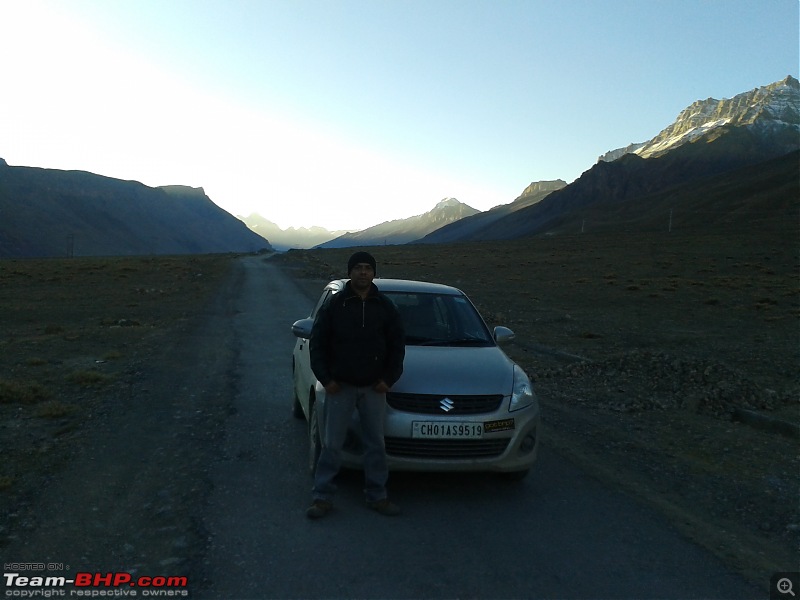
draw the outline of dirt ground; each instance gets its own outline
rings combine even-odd
[[[800,293],[796,236],[766,236],[730,232],[717,235],[594,235],[535,238],[522,241],[441,246],[390,246],[374,248],[379,276],[428,280],[454,285],[467,293],[491,325],[508,325],[517,337],[505,350],[532,375],[543,407],[544,441],[597,477],[632,493],[665,514],[676,527],[754,580],[764,582],[774,571],[795,570],[800,562],[800,463],[798,436],[800,421],[799,337]],[[277,258],[320,285],[325,278],[342,277],[351,249],[292,251]]]
[[[429,280],[456,285],[471,297],[491,325],[507,325],[517,333],[507,352],[533,376],[543,408],[544,442],[610,485],[621,487],[663,513],[680,530],[761,585],[775,571],[796,570],[800,553],[800,462],[797,429],[800,419],[798,320],[800,309],[796,236],[737,235],[583,235],[452,246],[406,246],[373,248],[380,276]],[[80,455],[97,420],[114,413],[116,404],[153,364],[168,364],[170,343],[203,320],[203,305],[225,281],[232,256],[0,261],[0,524],[0,549],[3,553],[40,524],[37,510],[51,480]],[[313,291],[328,279],[343,276],[350,249],[297,251],[271,257]]]
[[[188,338],[205,320],[204,308],[226,282],[233,256],[187,256],[183,257],[94,258],[0,261],[0,553],[6,562],[49,562],[157,574],[180,567],[185,573],[202,556],[205,541],[195,522],[201,509],[204,474],[226,406],[224,398],[207,407],[187,400],[180,373],[175,373],[176,356],[184,361]],[[58,496],[82,499],[86,506],[72,507]],[[85,492],[68,493],[81,486]]]

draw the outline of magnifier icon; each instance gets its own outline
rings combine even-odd
[[[789,594],[793,597],[795,597],[792,587],[792,581],[787,578],[782,578],[777,581],[776,587],[779,593],[784,594]]]

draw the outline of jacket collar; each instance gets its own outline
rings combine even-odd
[[[359,297],[359,296],[352,287],[349,279],[345,285],[343,292],[344,296],[344,299],[348,299],[352,297]],[[377,287],[374,283],[371,283],[369,291],[367,295],[367,299],[379,296],[379,291]]]

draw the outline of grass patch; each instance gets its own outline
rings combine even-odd
[[[35,403],[46,399],[50,397],[51,393],[49,389],[35,381],[27,381],[0,379],[0,404],[26,404]]]
[[[37,406],[35,413],[35,417],[46,418],[61,418],[68,415],[74,411],[74,407],[57,400],[52,400],[43,402]]]
[[[113,378],[112,376],[93,370],[82,370],[80,371],[75,371],[68,376],[69,381],[85,387],[91,387],[104,385],[110,382]]]

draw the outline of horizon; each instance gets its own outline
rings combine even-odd
[[[95,0],[0,0],[7,16],[0,25],[0,48],[7,57],[6,93],[0,103],[0,154],[9,165],[85,171],[156,187],[170,184],[202,188],[212,201],[236,217],[256,213],[281,227],[358,231],[381,223],[427,213],[441,200],[450,197],[481,211],[512,202],[531,182],[561,179],[570,184],[608,151],[653,138],[693,102],[709,98],[724,99],[798,74],[800,8],[795,0],[749,1],[702,2],[698,0],[644,3],[633,0],[548,2],[544,0],[400,2],[373,3],[357,0],[330,3],[319,0],[210,2],[199,8],[189,0],[105,3]]]

